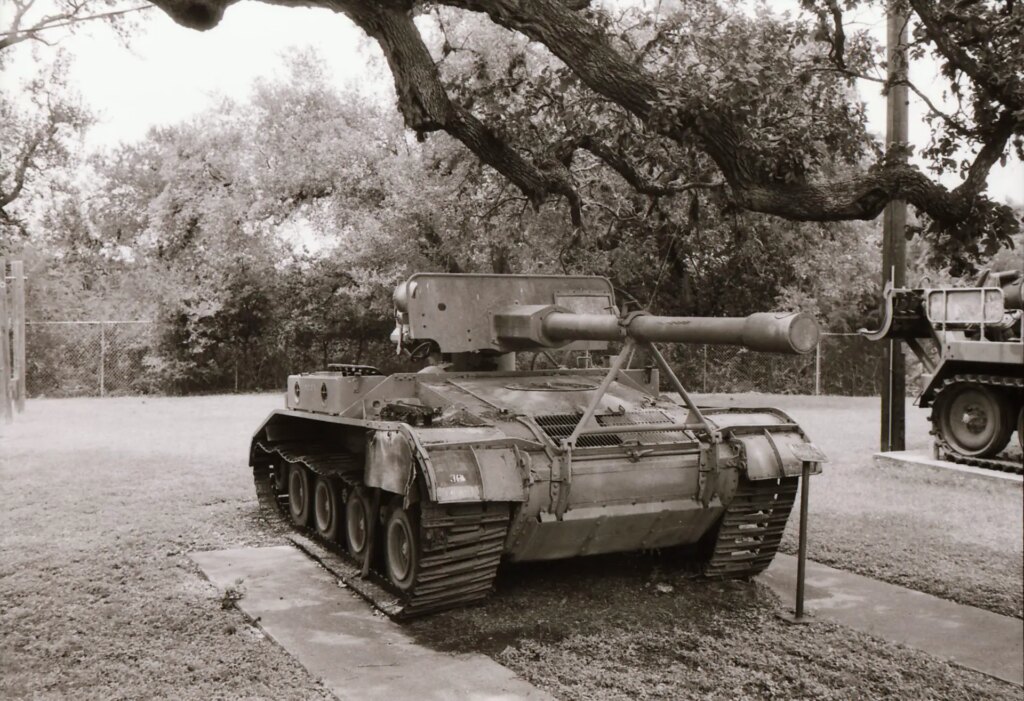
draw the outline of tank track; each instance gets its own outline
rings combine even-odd
[[[719,526],[713,549],[701,572],[705,577],[716,579],[752,577],[767,569],[779,548],[796,495],[799,481],[796,477],[754,481],[741,477],[736,493],[726,509]]]
[[[382,612],[395,619],[404,619],[465,605],[485,598],[493,588],[510,521],[509,505],[505,503],[439,504],[420,502],[419,537],[421,554],[417,576],[409,591],[394,590],[384,573],[372,570],[369,579],[359,578],[362,563],[352,558],[340,544],[326,541],[313,529],[297,529],[291,521],[287,498],[278,494],[274,487],[274,476],[268,464],[259,464],[254,469],[254,481],[261,508],[265,514],[299,533],[292,541],[323,564]],[[278,456],[287,463],[304,465],[319,477],[334,477],[341,481],[346,492],[361,484],[363,463],[352,455],[338,452],[337,447],[305,443],[279,443],[266,445],[261,442],[256,445],[265,453]]]
[[[934,409],[942,392],[956,384],[967,383],[986,385],[995,387],[1015,389],[1019,392],[1024,392],[1024,379],[992,375],[959,374],[946,379],[930,401],[934,411],[929,418],[932,426],[931,433],[935,436],[936,446],[939,457],[960,464],[1016,474],[1024,474],[1024,460],[1005,458],[981,458],[963,455],[956,451],[942,435]]]

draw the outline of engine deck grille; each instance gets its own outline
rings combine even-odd
[[[650,424],[671,423],[675,420],[661,410],[646,410],[622,414],[596,415],[597,423],[602,426],[626,426]],[[654,439],[667,440],[678,440],[680,434],[663,431],[655,431],[631,435],[641,437],[647,441]]]
[[[543,431],[557,443],[571,434],[576,425],[582,417],[582,413],[575,413],[571,414],[556,414],[535,416],[534,419]],[[612,434],[605,434],[601,435],[581,435],[577,441],[577,447],[607,447],[619,445],[623,442],[619,435]]]

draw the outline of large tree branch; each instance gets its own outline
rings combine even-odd
[[[24,146],[21,154],[18,158],[12,177],[13,186],[8,191],[4,182],[0,181],[0,211],[16,200],[21,194],[24,188],[28,171],[31,166],[36,153],[42,144],[56,133],[56,125],[52,123],[47,127],[38,130]]]
[[[681,143],[692,134],[720,168],[738,205],[751,210],[803,221],[828,221],[876,218],[891,199],[906,199],[937,221],[954,224],[971,214],[964,197],[977,186],[975,178],[970,185],[953,193],[926,178],[917,168],[888,164],[864,176],[830,183],[779,183],[767,174],[746,149],[742,133],[727,115],[705,107],[685,93],[685,87],[663,86],[656,77],[619,54],[603,30],[553,0],[439,0],[445,4],[485,13],[495,22],[545,45],[596,93],[620,105],[647,122],[653,130]],[[978,175],[992,166],[985,166],[998,144],[993,142],[976,164]]]
[[[442,130],[462,142],[484,162],[508,178],[537,206],[554,193],[567,199],[574,225],[581,226],[581,202],[569,178],[568,171],[556,163],[536,165],[527,160],[468,110],[452,102],[440,80],[436,66],[413,21],[410,3],[372,3],[335,0],[336,6],[379,43],[385,55],[394,78],[399,107],[408,126],[419,133]]]
[[[704,104],[683,84],[668,84],[619,52],[604,29],[562,0],[437,0],[441,4],[487,14],[492,21],[542,44],[563,61],[589,89],[641,118],[652,131],[683,144],[695,140],[720,169],[737,203],[744,208],[796,220],[827,221],[876,218],[889,200],[904,199],[949,227],[972,215],[964,196],[976,191],[1000,142],[994,139],[983,148],[966,184],[953,193],[930,180],[914,167],[889,162],[860,177],[826,183],[781,182],[751,148],[756,135],[742,130],[731,114]],[[567,173],[555,167],[544,169],[531,164],[466,110],[452,104],[437,76],[436,69],[411,19],[412,0],[269,0],[275,4],[325,6],[344,13],[380,43],[394,75],[401,110],[407,124],[420,132],[442,129],[460,140],[484,161],[510,179],[535,203],[555,192],[578,202]],[[158,5],[187,27],[207,28],[219,21],[228,0],[154,0]],[[965,72],[983,83],[986,77],[971,74],[977,65],[967,60]],[[928,0],[911,0],[928,14]]]
[[[1004,153],[1008,142],[1015,132],[1021,129],[1020,121],[1009,110],[1005,110],[996,122],[989,139],[982,147],[969,168],[967,177],[954,191],[955,196],[972,198],[983,192],[986,186],[988,174]]]
[[[611,147],[590,135],[585,135],[562,143],[558,148],[558,158],[569,168],[576,150],[583,149],[595,156],[615,171],[638,193],[654,197],[668,196],[696,189],[721,187],[724,183],[718,182],[662,183],[644,177],[626,157]]]
[[[940,19],[931,0],[909,0],[910,5],[918,16],[929,37],[934,43],[940,54],[953,66],[968,76],[994,100],[1013,110],[1024,110],[1024,96],[1008,87],[1005,83],[995,80],[992,72],[983,68],[954,37]]]

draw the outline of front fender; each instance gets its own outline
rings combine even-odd
[[[768,408],[746,409],[705,409],[701,412],[721,430],[725,438],[742,449],[745,474],[747,478],[754,481],[800,476],[802,472],[802,462],[798,455],[801,450],[795,446],[813,445],[801,428],[787,415],[780,410]],[[810,474],[821,474],[821,462],[811,462]]]

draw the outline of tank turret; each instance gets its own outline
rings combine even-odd
[[[740,318],[668,317],[636,312],[619,315],[612,285],[606,278],[577,276],[417,274],[397,287],[394,296],[398,323],[394,337],[401,343],[434,342],[441,353],[530,351],[566,348],[605,349],[608,342],[621,341],[741,345],[756,351],[783,353],[809,353],[818,342],[818,327],[813,317],[804,313],[759,313]]]
[[[348,582],[392,616],[412,616],[461,605],[487,596],[501,561],[533,561],[632,550],[690,546],[698,568],[707,578],[748,577],[767,568],[780,544],[807,454],[808,438],[792,419],[776,409],[703,408],[695,403],[654,343],[717,343],[742,345],[756,351],[807,353],[816,346],[818,329],[808,315],[759,313],[743,318],[662,317],[618,308],[612,284],[606,278],[582,276],[416,274],[394,293],[399,348],[434,361],[421,372],[386,375],[369,366],[337,364],[325,371],[289,376],[285,409],[271,413],[252,438],[250,457],[260,497],[271,511],[280,506],[292,523],[348,554],[370,580]],[[517,370],[516,352],[553,350],[606,351],[617,342],[607,367]],[[635,351],[644,349],[653,366],[631,368]]]

